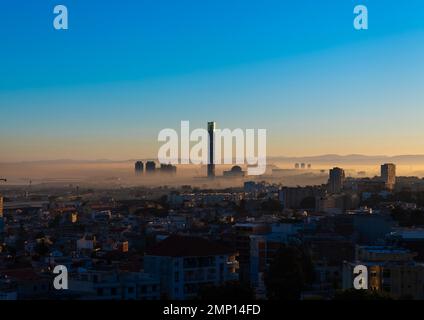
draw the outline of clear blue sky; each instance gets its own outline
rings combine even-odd
[[[119,159],[153,156],[157,151],[156,137],[160,129],[168,127],[178,128],[180,120],[190,120],[193,126],[204,126],[209,119],[217,121],[219,127],[268,128],[269,151],[271,155],[304,155],[330,153],[396,154],[403,153],[423,153],[424,89],[424,2],[420,0],[397,1],[391,0],[354,1],[350,0],[295,1],[275,0],[250,1],[246,0],[137,0],[106,1],[94,0],[28,1],[2,0],[0,4],[0,107],[2,123],[0,127],[0,161],[63,158],[86,159],[106,158]],[[353,27],[353,6],[364,3],[369,8],[369,31],[356,31]],[[53,28],[53,7],[57,4],[67,5],[69,12],[69,31],[58,31]]]

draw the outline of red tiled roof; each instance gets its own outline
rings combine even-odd
[[[158,243],[157,245],[146,251],[146,255],[157,256],[169,256],[173,257],[192,256],[203,256],[220,255],[229,254],[233,253],[232,249],[219,243],[213,242],[203,238],[198,237],[186,236],[182,236],[172,235]]]

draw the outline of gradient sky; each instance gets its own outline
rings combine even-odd
[[[163,128],[179,128],[180,120],[190,120],[193,127],[205,127],[207,121],[216,120],[220,128],[266,128],[268,132],[268,154],[297,156],[332,153],[347,154],[424,154],[424,2],[420,0],[397,1],[393,0],[320,0],[263,0],[259,1],[237,0],[122,0],[118,1],[82,0],[32,1],[1,0],[0,5],[0,161],[55,159],[128,159],[154,156],[158,152],[157,134]],[[356,31],[353,27],[353,7],[358,4],[367,4],[369,11],[369,31]],[[69,12],[69,31],[58,31],[53,28],[53,7],[58,4],[67,5]]]

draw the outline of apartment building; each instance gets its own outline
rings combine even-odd
[[[203,285],[221,285],[227,282],[238,280],[238,263],[236,259],[236,254],[233,250],[222,245],[202,238],[196,237],[181,236],[173,235],[160,242],[154,247],[147,251],[144,260],[144,271],[160,278],[161,293],[163,297],[175,300],[181,300],[195,298]]]
[[[356,249],[356,262],[344,262],[343,267],[343,288],[348,289],[353,287],[353,280],[355,276],[352,272],[356,265],[363,265],[367,267],[368,271],[368,289],[387,293],[396,298],[406,297],[420,300],[424,299],[424,264],[418,263],[414,261],[415,253],[407,249],[394,247],[376,246],[358,246]]]

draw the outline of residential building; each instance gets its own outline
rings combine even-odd
[[[331,193],[340,193],[343,189],[345,178],[345,173],[343,169],[336,167],[335,168],[329,170],[329,178],[328,185],[330,194]]]
[[[421,300],[424,299],[424,264],[418,263],[413,260],[416,254],[408,249],[394,247],[380,246],[358,246],[356,249],[356,262],[344,262],[343,267],[343,289],[348,289],[353,287],[353,280],[355,276],[353,273],[355,266],[360,265],[367,267],[368,285],[368,289],[386,293],[395,298],[409,298]]]
[[[160,297],[160,292],[159,279],[146,273],[140,272],[119,272],[115,270],[81,270],[70,275],[69,286],[69,291],[78,295],[80,300],[158,300]]]
[[[202,286],[209,285],[222,285],[228,282],[238,280],[238,263],[236,259],[236,253],[232,249],[217,243],[198,237],[172,235],[158,243],[157,245],[147,251],[144,260],[144,270],[148,273],[160,278],[161,295],[172,300],[182,300],[196,298]]]
[[[384,182],[385,183],[385,187],[389,190],[393,190],[396,182],[396,168],[395,164],[389,163],[381,165],[381,178]]]

